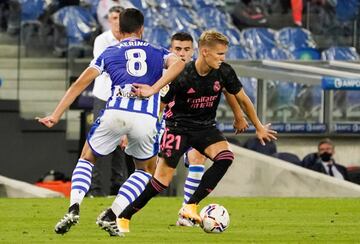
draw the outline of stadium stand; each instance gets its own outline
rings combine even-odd
[[[359,91],[348,91],[338,90],[334,92],[334,117],[337,119],[342,119],[346,118],[352,121],[360,119],[360,100]],[[355,48],[353,47],[330,47],[330,48],[322,52],[322,60],[330,60],[351,61],[359,61],[360,57]]]

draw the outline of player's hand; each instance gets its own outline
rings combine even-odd
[[[233,123],[233,126],[235,130],[235,134],[237,134],[245,132],[245,130],[249,128],[249,125],[245,118],[241,118],[240,120],[235,119]]]
[[[151,96],[155,94],[156,92],[152,87],[146,84],[139,84],[135,83],[133,84],[132,85],[132,89],[131,91],[134,96],[142,98],[146,98]]]
[[[36,120],[40,123],[49,128],[53,127],[54,125],[58,123],[59,119],[57,119],[50,115],[51,116],[42,117],[44,118],[36,117],[35,116],[35,120]]]
[[[269,123],[267,124],[256,131],[256,135],[260,142],[263,146],[266,144],[266,141],[269,142],[273,140],[277,140],[277,138],[275,135],[278,133],[274,130],[271,130],[271,123]]]

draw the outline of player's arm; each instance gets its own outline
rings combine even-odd
[[[151,86],[150,86],[143,84],[133,84],[133,92],[136,96],[143,97],[149,97],[159,92],[161,88],[168,84],[176,78],[182,71],[185,67],[185,62],[180,58],[175,55],[171,55],[166,59],[166,63],[165,63],[168,68],[167,69],[162,76],[156,83]]]
[[[85,90],[88,85],[100,74],[98,70],[97,69],[92,67],[88,67],[79,77],[68,89],[63,97],[60,101],[51,115],[43,118],[36,118],[40,123],[50,128],[57,124],[60,119],[62,115],[65,111],[74,101],[81,93],[81,92]]]
[[[241,108],[234,95],[230,94],[225,90],[223,92],[225,96],[227,102],[231,108],[232,111],[234,116],[234,121],[233,125],[235,129],[235,134],[238,134],[244,132],[249,126],[246,120],[243,115],[243,112]]]
[[[245,92],[243,88],[237,94],[236,92],[235,96],[242,109],[243,109],[247,116],[253,124],[256,129],[256,134],[262,145],[265,145],[265,140],[269,141],[277,139],[275,135],[277,132],[273,130],[269,129],[271,124],[267,124],[263,126],[258,117],[256,113],[256,111],[250,99]]]

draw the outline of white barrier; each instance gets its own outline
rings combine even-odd
[[[0,197],[19,198],[44,198],[59,197],[63,197],[63,194],[50,190],[40,187],[24,182],[12,179],[2,176],[0,176]]]
[[[211,196],[249,196],[253,197],[258,196],[285,197],[360,197],[360,186],[356,184],[347,181],[341,180],[313,171],[306,169],[278,159],[236,146],[232,145],[232,149],[235,155],[235,160],[222,180],[211,194]]]

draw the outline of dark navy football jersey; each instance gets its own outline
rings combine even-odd
[[[168,126],[172,126],[176,125],[182,127],[187,127],[191,129],[202,128],[215,125],[216,112],[221,96],[222,91],[224,87],[230,94],[236,94],[242,89],[242,85],[235,72],[229,64],[223,63],[220,68],[211,70],[210,73],[205,76],[200,76],[197,72],[195,66],[195,61],[190,61],[182,72],[169,86],[169,91],[162,99],[163,102],[168,104],[165,114],[166,124]]]
[[[111,78],[112,84],[112,94],[107,103],[107,108],[112,109],[126,110],[128,111],[149,114],[155,117],[158,117],[160,99],[159,98],[159,94],[157,93],[147,99],[139,99],[135,97],[131,97],[131,88],[133,83],[138,83],[152,85],[162,76],[164,66],[166,58],[169,56],[169,51],[165,49],[155,47],[142,39],[125,39],[118,44],[107,48],[100,56],[92,61],[90,66],[99,70],[99,72],[107,72]]]

